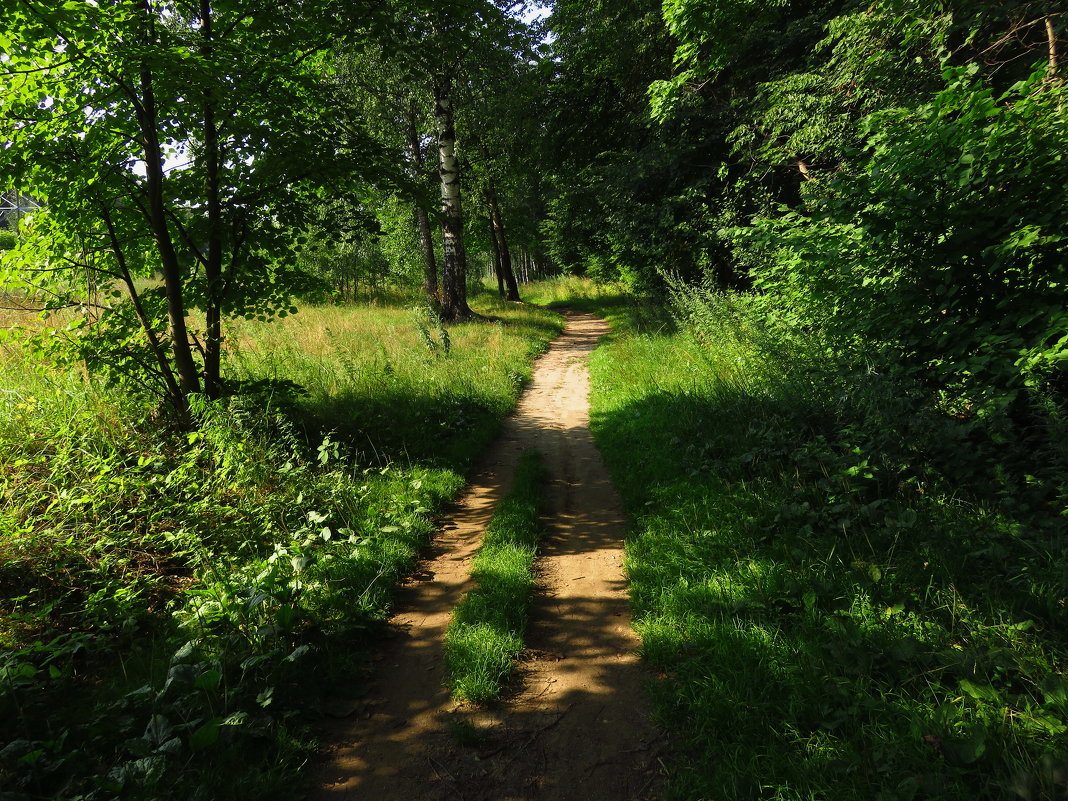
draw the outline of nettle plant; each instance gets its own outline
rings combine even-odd
[[[330,49],[344,37],[373,37],[388,26],[379,4],[318,1],[265,6],[245,0],[103,0],[95,4],[2,0],[0,10],[5,89],[0,100],[0,181],[40,200],[42,209],[24,217],[17,247],[5,254],[0,282],[42,300],[46,310],[74,309],[70,327],[40,341],[49,355],[83,360],[91,369],[144,388],[187,418],[189,397],[200,392],[214,399],[223,393],[220,368],[225,318],[238,316],[268,319],[292,312],[290,297],[303,286],[304,276],[291,265],[307,196],[328,184],[386,174],[380,149],[329,95]]]

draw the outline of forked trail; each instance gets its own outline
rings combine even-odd
[[[536,364],[533,380],[445,530],[435,541],[421,572],[402,589],[392,624],[396,633],[383,648],[368,701],[353,717],[333,724],[325,737],[331,745],[319,769],[320,788],[315,799],[375,801],[645,801],[659,796],[658,737],[648,718],[641,692],[643,672],[633,651],[638,644],[631,629],[622,566],[624,524],[620,503],[589,432],[587,359],[608,325],[592,315],[567,311],[567,329]],[[548,477],[539,591],[533,603],[527,634],[528,653],[519,670],[516,693],[491,709],[460,714],[443,686],[442,639],[453,607],[468,589],[468,564],[498,500],[506,493],[519,454],[532,446],[544,454]]]

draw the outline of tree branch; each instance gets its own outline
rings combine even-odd
[[[1044,18],[1047,37],[1048,47],[1048,59],[1049,69],[1047,74],[1049,79],[1053,80],[1057,77],[1058,64],[1057,39],[1052,20],[1054,15],[1048,15]]]

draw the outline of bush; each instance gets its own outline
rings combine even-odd
[[[1026,408],[1035,404],[1030,390],[1064,392],[1068,357],[1068,316],[1063,271],[1068,249],[1068,219],[1063,188],[1068,178],[1063,152],[1068,125],[1063,86],[1047,81],[1043,67],[999,97],[975,79],[976,67],[946,71],[947,87],[917,109],[892,109],[871,115],[864,121],[865,150],[852,165],[810,192],[807,208],[730,233],[751,247],[772,254],[757,270],[756,281],[778,311],[786,307],[794,323],[820,329],[839,352],[862,353],[879,364],[899,364],[957,415],[972,418],[1008,410],[1018,423],[1031,424]]]

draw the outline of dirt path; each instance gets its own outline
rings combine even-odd
[[[325,755],[316,799],[383,801],[644,801],[659,796],[658,737],[647,716],[640,686],[644,675],[633,652],[638,643],[631,629],[621,565],[624,523],[619,500],[588,431],[588,357],[608,325],[592,315],[567,311],[567,329],[536,364],[533,380],[446,529],[436,540],[422,572],[402,590],[393,624],[396,634],[381,653],[369,700],[352,718],[335,723],[324,737],[334,744]],[[443,685],[442,638],[453,606],[468,589],[468,565],[497,501],[506,493],[518,455],[531,446],[543,451],[549,475],[539,595],[534,600],[527,635],[528,654],[520,667],[516,693],[490,710],[465,709],[451,702]]]

